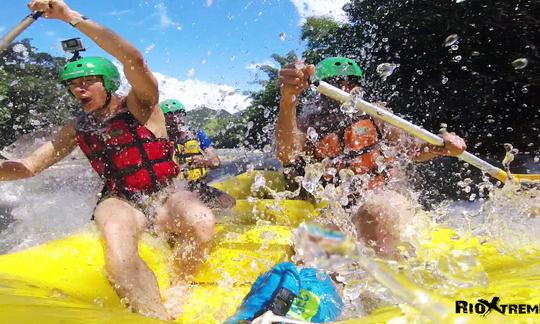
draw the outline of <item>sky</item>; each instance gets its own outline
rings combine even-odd
[[[257,72],[257,66],[264,64],[278,65],[270,57],[272,53],[285,54],[293,49],[300,56],[304,47],[300,37],[302,23],[309,16],[329,16],[338,21],[345,21],[345,15],[341,9],[347,0],[260,0],[252,1],[230,0],[123,0],[104,1],[71,0],[66,2],[75,10],[115,31],[132,43],[142,52],[160,84],[161,99],[177,98],[189,109],[204,105],[216,109],[225,109],[231,113],[245,108],[250,103],[244,91],[258,89],[253,81],[265,75]],[[81,37],[87,50],[83,55],[106,55],[100,48],[66,23],[54,20],[39,19],[18,38],[31,38],[35,47],[56,56],[64,56],[59,40],[77,37]],[[12,0],[2,2],[0,13],[0,34],[4,34],[28,14],[27,1]]]

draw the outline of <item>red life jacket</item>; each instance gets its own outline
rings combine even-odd
[[[349,168],[356,174],[364,174],[369,173],[374,175],[368,186],[368,188],[372,188],[381,184],[386,180],[389,174],[386,172],[380,173],[378,164],[390,162],[393,159],[384,155],[379,144],[381,137],[380,131],[370,117],[354,122],[348,126],[341,132],[333,132],[324,134],[320,140],[313,145],[313,154],[317,160],[322,160],[327,157],[330,158],[342,157],[342,162],[337,169]]]
[[[79,146],[88,159],[93,168],[105,181],[106,189],[111,192],[119,192],[130,196],[139,192],[149,193],[157,191],[178,175],[179,169],[173,159],[174,149],[168,139],[158,138],[147,128],[138,122],[125,107],[125,101],[124,106],[119,114],[107,121],[98,125],[99,127],[87,126],[89,119],[88,115],[77,123],[77,141]]]

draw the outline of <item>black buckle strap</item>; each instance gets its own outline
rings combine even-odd
[[[285,316],[289,310],[291,306],[296,295],[289,290],[285,288],[280,288],[274,296],[270,303],[265,311],[270,310],[276,315],[281,316]]]

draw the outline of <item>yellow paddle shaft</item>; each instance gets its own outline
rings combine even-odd
[[[37,12],[30,14],[26,17],[17,25],[8,32],[0,41],[0,54],[10,45],[13,40],[27,28],[42,15],[42,12]]]

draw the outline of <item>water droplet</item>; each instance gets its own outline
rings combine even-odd
[[[263,148],[263,152],[267,153],[271,153],[272,149],[272,146],[270,145],[265,145]]]
[[[527,85],[523,86],[521,90],[523,94],[524,93],[528,93],[529,91],[527,86],[525,86]]]
[[[454,56],[452,59],[453,62],[457,62],[456,63],[461,61],[462,60],[462,56],[460,55],[456,55],[458,56]]]
[[[451,46],[451,50],[456,51],[459,49],[459,46],[456,44]]]
[[[266,180],[263,174],[261,173],[257,173],[255,176],[254,181],[251,187],[251,192],[254,193],[258,192],[261,188],[265,188],[266,186]]]
[[[442,84],[446,84],[447,83],[449,79],[447,77],[443,75],[442,79],[441,83],[442,81]]]
[[[319,181],[324,173],[325,169],[323,163],[315,163],[313,164],[308,164],[305,168],[305,174],[302,180],[302,185],[309,193],[314,193],[319,186]]]
[[[355,105],[351,102],[347,102],[345,103],[344,103],[340,106],[340,110],[342,113],[350,115],[356,112],[357,111]]]
[[[519,58],[515,60],[512,63],[513,66],[515,70],[524,69],[528,64],[528,60],[525,58]]]
[[[394,71],[397,66],[397,64],[391,63],[381,63],[383,64],[379,64],[376,69],[377,73],[384,79],[382,80],[386,80],[387,77],[393,74]]]
[[[519,152],[517,149],[513,148],[512,144],[508,143],[505,143],[503,144],[506,152],[505,156],[502,162],[503,166],[507,169],[509,168],[510,164],[514,159],[515,155]]]
[[[284,32],[280,32],[279,34],[279,38],[281,41],[285,41],[286,39],[286,34]]]
[[[315,142],[316,142],[318,138],[318,134],[314,128],[313,127],[309,127],[307,130],[307,136],[310,141]]]
[[[449,47],[457,43],[459,39],[459,36],[456,34],[451,34],[445,39],[444,44],[445,47]]]
[[[104,298],[100,297],[96,297],[93,301],[93,303],[99,307],[103,307],[105,303],[105,302]]]
[[[419,75],[422,75],[423,74],[423,70],[419,69],[417,71],[416,69],[416,73]]]
[[[145,48],[145,53],[147,54],[151,52],[155,47],[156,45],[153,43],[149,45]]]

